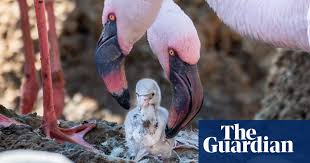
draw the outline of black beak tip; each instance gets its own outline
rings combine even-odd
[[[121,95],[113,94],[112,95],[118,102],[121,106],[127,110],[131,109],[130,108],[130,97],[128,89],[125,89]]]
[[[169,128],[167,125],[165,130],[166,138],[169,139],[174,138],[177,134],[178,132],[175,131],[175,129]]]

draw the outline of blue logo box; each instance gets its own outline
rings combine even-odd
[[[204,162],[209,163],[310,163],[310,121],[247,121],[249,120],[241,121],[219,121],[199,121],[199,162],[204,163]]]

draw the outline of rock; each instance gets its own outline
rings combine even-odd
[[[255,119],[266,119],[295,120],[301,120],[310,119],[310,84],[310,71],[309,73],[310,65],[310,56],[307,52],[289,51],[285,51],[283,52],[279,52],[278,56],[275,60],[275,64],[270,71],[266,91],[266,96],[263,101],[263,110],[256,115]]]

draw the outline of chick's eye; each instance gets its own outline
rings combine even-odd
[[[153,96],[155,96],[155,93],[150,94]]]
[[[116,21],[116,16],[113,14],[109,14],[108,17],[109,20],[112,21]]]
[[[168,51],[169,55],[174,56],[176,55],[174,54],[176,54],[174,49],[169,49]]]

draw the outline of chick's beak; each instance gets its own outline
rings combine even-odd
[[[136,92],[138,105],[143,106],[144,106],[144,107],[149,105],[152,99],[152,98],[151,94],[141,95],[137,93]]]
[[[97,71],[101,77],[110,93],[118,102],[123,108],[128,109],[130,108],[130,98],[127,83],[125,72],[125,59],[126,55],[124,55],[120,47],[118,42],[116,21],[108,21],[105,25],[101,35],[97,44],[95,55],[95,60],[97,68]]]
[[[177,56],[169,56],[170,70],[169,77],[172,85],[173,91],[173,96],[172,103],[170,108],[168,122],[165,133],[167,138],[172,138],[181,130],[186,127],[189,122],[197,115],[200,110],[202,106],[203,100],[203,90],[198,72],[197,65],[190,65],[184,62]]]

